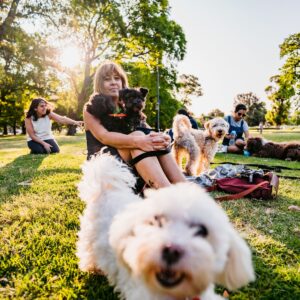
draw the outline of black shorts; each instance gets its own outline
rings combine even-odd
[[[134,166],[127,162],[123,160],[116,148],[111,147],[107,146],[108,147],[103,148],[103,153],[108,153],[112,155],[122,162],[129,166],[129,167],[131,170],[131,171],[136,178],[137,179],[136,184],[134,188],[134,192],[137,194],[138,194],[142,193],[144,189],[146,184],[142,177],[139,174]]]

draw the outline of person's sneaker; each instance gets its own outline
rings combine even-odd
[[[227,153],[227,148],[229,147],[225,145],[221,145],[220,150],[219,149],[218,153]]]

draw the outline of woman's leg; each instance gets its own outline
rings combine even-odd
[[[156,156],[152,156],[154,157],[146,157],[134,165],[136,169],[139,174],[149,186],[158,189],[156,188],[166,187],[170,185],[172,185],[171,184],[160,164],[160,163]],[[140,155],[145,152],[139,150],[132,150],[131,153],[133,159],[139,155]]]
[[[241,139],[237,139],[239,140],[236,140],[235,144],[230,146],[228,146],[227,152],[232,153],[241,154],[243,153],[243,149],[245,145],[245,141]]]
[[[139,174],[150,187],[157,188],[165,187],[171,185],[169,180],[163,170],[157,157],[153,156],[154,157],[147,157],[141,160],[134,165],[136,169]],[[118,151],[123,160],[127,162],[145,152],[141,150],[137,149],[118,149]],[[130,134],[139,135],[144,135],[144,133],[138,131]]]
[[[27,142],[28,146],[31,151],[31,154],[47,154],[47,152],[45,148],[39,143],[36,142],[32,140]]]
[[[163,170],[165,174],[171,183],[185,182],[187,180],[186,179],[182,172],[176,163],[171,153],[169,153],[164,155],[158,156],[158,159]]]

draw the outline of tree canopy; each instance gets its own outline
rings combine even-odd
[[[63,111],[74,117],[80,117],[82,113],[82,108],[92,91],[92,80],[96,68],[102,61],[110,59],[120,63],[124,66],[135,65],[134,70],[135,74],[128,74],[132,85],[136,84],[134,78],[143,74],[147,77],[142,81],[151,87],[149,106],[147,110],[149,121],[154,125],[157,101],[154,72],[159,66],[161,77],[160,83],[161,111],[164,126],[169,126],[170,118],[165,116],[173,114],[178,107],[178,103],[173,94],[177,81],[176,62],[184,58],[186,41],[181,27],[174,21],[170,19],[170,9],[168,0],[115,0],[111,1],[71,0],[58,1],[9,0],[0,3],[1,11],[0,18],[0,66],[1,98],[0,109],[2,124],[4,126],[22,122],[24,109],[35,95],[49,96],[54,95],[58,98],[57,107],[59,111]],[[81,55],[81,61],[74,67],[65,66],[60,60],[60,55],[68,45],[78,49]]]
[[[250,126],[256,126],[261,122],[265,122],[265,115],[267,112],[266,106],[265,102],[262,102],[253,92],[249,92],[247,93],[242,93],[237,95],[234,100],[234,106],[241,103],[242,104],[246,105],[247,109],[247,115],[245,119]]]
[[[271,111],[268,112],[266,118],[271,124],[280,125],[288,122],[288,118],[290,114],[290,109],[293,108],[294,113],[294,117],[297,121],[299,117],[295,115],[300,107],[300,33],[289,35],[280,46],[280,57],[285,60],[285,62],[280,70],[280,74],[270,77],[271,84],[266,89],[269,98],[273,103]]]

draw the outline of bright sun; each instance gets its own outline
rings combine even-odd
[[[80,51],[78,48],[70,46],[69,46],[65,48],[64,48],[61,53],[60,60],[61,65],[68,68],[72,68],[80,64],[81,54],[80,56]]]

